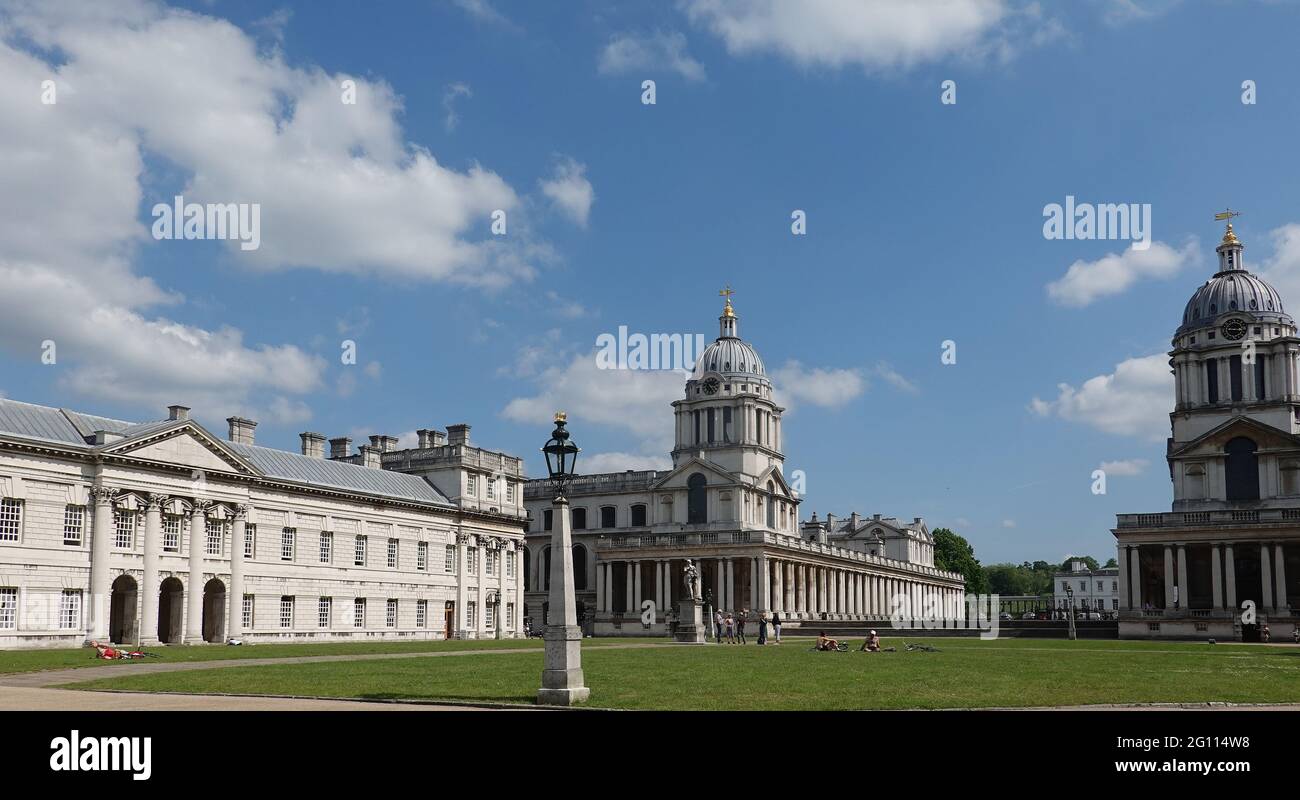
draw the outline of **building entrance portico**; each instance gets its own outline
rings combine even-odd
[[[123,574],[114,581],[111,588],[109,632],[109,640],[114,643],[131,643],[137,640],[137,625],[138,593],[137,584],[134,578],[127,574]]]
[[[226,616],[226,601],[227,595],[224,582],[214,577],[205,584],[203,596],[203,608],[202,631],[203,640],[212,643],[219,643],[224,641],[224,628]]]

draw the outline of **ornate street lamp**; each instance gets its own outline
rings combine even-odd
[[[551,438],[542,449],[545,455],[549,478],[556,491],[552,501],[551,568],[548,603],[549,617],[543,637],[545,656],[541,687],[537,698],[539,704],[568,706],[583,703],[589,698],[589,690],[584,684],[580,650],[582,635],[576,616],[571,541],[571,521],[565,492],[574,475],[574,466],[579,449],[572,441],[565,427],[567,420],[564,411],[555,414],[556,427]]]
[[[1067,582],[1066,589],[1067,598],[1068,630],[1068,638],[1071,640],[1076,640],[1077,636],[1076,630],[1072,587]]]

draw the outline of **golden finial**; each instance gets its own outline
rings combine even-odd
[[[554,415],[554,422],[559,423],[563,422],[567,422],[567,415],[565,411],[557,411]]]
[[[735,315],[734,310],[731,304],[731,297],[734,293],[729,284],[718,294],[726,298],[723,314],[727,317],[734,317]]]
[[[1215,218],[1216,221],[1228,221],[1225,233],[1222,240],[1221,244],[1227,245],[1232,244],[1240,244],[1235,234],[1231,221],[1233,217],[1240,216],[1240,212],[1233,211],[1229,208],[1222,212],[1216,213]]]

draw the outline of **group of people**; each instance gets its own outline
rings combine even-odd
[[[816,648],[819,651],[835,651],[839,649],[840,643],[838,640],[828,637],[825,631],[820,631],[818,638]],[[859,652],[881,652],[880,639],[875,630],[871,630],[863,645],[859,648]]]
[[[723,643],[724,638],[728,644],[747,644],[745,629],[748,610],[744,610],[735,615],[717,610],[714,615],[714,629],[716,643]],[[761,645],[768,644],[767,628],[770,623],[774,636],[773,644],[780,644],[782,623],[779,612],[773,612],[770,618],[766,612],[760,612],[756,618],[757,630],[756,644]]]

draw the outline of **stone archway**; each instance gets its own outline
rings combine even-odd
[[[115,643],[132,643],[138,641],[138,588],[135,579],[131,575],[123,574],[116,579],[111,586],[110,605],[109,640]]]
[[[224,641],[225,624],[226,588],[223,582],[214,577],[205,584],[203,595],[203,608],[202,633],[204,641],[219,643]]]
[[[183,633],[184,587],[181,581],[173,576],[162,581],[157,601],[159,605],[157,637],[161,643],[181,643]]]

